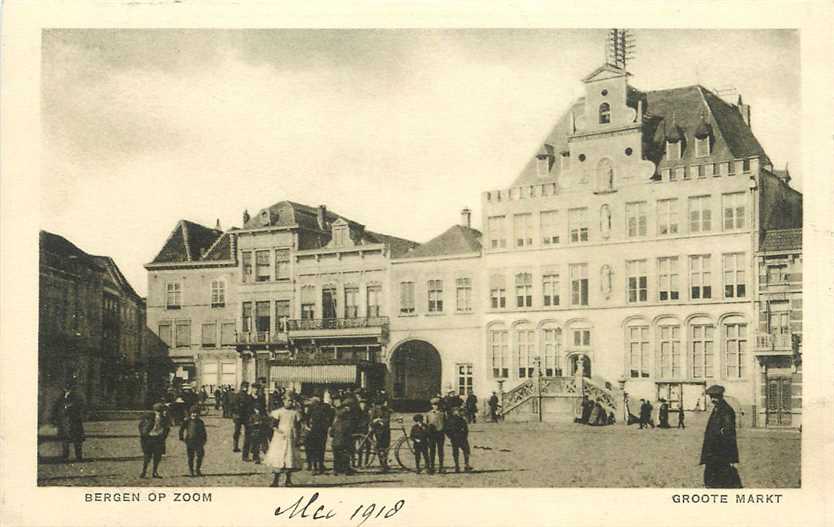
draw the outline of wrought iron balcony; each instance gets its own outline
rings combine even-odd
[[[779,334],[775,335],[768,333],[759,333],[756,337],[756,352],[775,352],[792,353],[792,342],[790,334]]]
[[[287,328],[289,332],[296,331],[335,330],[370,329],[381,329],[387,327],[389,322],[388,317],[374,317],[360,318],[337,318],[315,319],[292,319],[287,321]]]

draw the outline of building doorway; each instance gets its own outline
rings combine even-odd
[[[427,342],[419,340],[412,340],[402,344],[395,349],[391,357],[392,394],[395,399],[426,402],[432,397],[440,392],[442,367],[439,353],[434,346]]]
[[[590,378],[591,376],[591,362],[590,358],[586,355],[575,354],[569,357],[569,362],[570,372],[571,376],[575,376],[578,368],[581,366],[583,369],[583,377]]]
[[[767,378],[766,403],[767,412],[766,421],[767,426],[791,426],[791,388],[792,378],[785,376]]]

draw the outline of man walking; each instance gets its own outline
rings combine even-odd
[[[244,440],[242,458],[245,461],[249,461],[249,453],[251,445],[251,437],[249,423],[254,405],[253,399],[248,392],[249,386],[247,382],[242,383],[237,397],[233,399],[232,411],[234,422],[233,445],[233,452],[241,452],[239,445],[240,434],[242,427],[244,435]]]
[[[724,399],[724,386],[714,385],[705,390],[713,406],[705,431],[700,463],[705,466],[704,473],[704,482],[705,488],[743,488],[737,469],[731,465],[739,462],[735,423],[735,412]]]
[[[681,429],[685,429],[685,416],[684,412],[683,403],[681,402],[677,411],[678,417],[678,421],[677,428]]]
[[[158,467],[165,449],[165,443],[170,427],[168,419],[164,412],[165,406],[161,403],[157,403],[153,405],[153,412],[145,414],[140,421],[139,426],[140,442],[143,453],[143,466],[140,478],[146,478],[148,465],[153,461],[152,472],[153,478],[161,478],[158,472]]]
[[[497,422],[498,418],[497,411],[499,404],[499,400],[495,392],[492,392],[492,394],[488,401],[488,404],[490,412],[490,418],[492,422]]]
[[[187,451],[187,459],[190,476],[203,476],[201,469],[202,464],[205,453],[204,447],[207,441],[207,436],[205,424],[199,415],[199,407],[195,405],[190,409],[189,416],[182,423],[179,433],[179,439],[185,442]]]
[[[56,400],[52,412],[52,420],[57,428],[57,436],[62,442],[62,459],[66,462],[69,457],[69,444],[73,444],[76,461],[83,461],[82,446],[85,436],[83,425],[83,405],[73,386],[67,385],[61,398]]]

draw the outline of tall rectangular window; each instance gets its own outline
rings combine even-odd
[[[414,282],[408,281],[400,283],[400,313],[405,314],[415,313],[415,286]]]
[[[322,288],[322,318],[327,319],[333,319],[337,318],[338,309],[337,304],[337,294],[335,286],[326,286]]]
[[[692,378],[710,378],[714,377],[714,327],[710,324],[695,324],[690,327],[691,331],[691,356]]]
[[[271,274],[270,251],[256,251],[256,281],[261,282],[271,280]]]
[[[710,255],[691,255],[689,258],[690,292],[690,298],[693,300],[706,299],[711,299],[711,259]]]
[[[550,306],[556,306],[560,305],[560,278],[557,272],[552,271],[543,275],[542,279],[543,299],[543,305],[547,307]]]
[[[357,318],[359,310],[359,289],[356,287],[345,287],[344,291],[345,301],[345,309],[344,318]]]
[[[283,332],[287,331],[287,322],[290,318],[290,300],[277,300],[275,303],[275,326],[276,332]]]
[[[367,287],[367,317],[372,318],[381,317],[382,295],[382,287],[379,285],[371,285]]]
[[[723,228],[725,231],[743,229],[745,225],[745,193],[741,192],[725,194],[722,197],[723,223]]]
[[[533,233],[532,214],[515,214],[513,217],[513,228],[515,243],[515,247],[530,247],[533,243]]]
[[[679,280],[678,257],[662,257],[658,259],[658,297],[659,301],[679,300]]]
[[[463,277],[456,279],[456,308],[458,312],[470,312],[472,309],[472,287],[470,278]]]
[[[191,321],[176,321],[175,346],[178,347],[187,347],[191,345]]]
[[[573,331],[573,344],[575,348],[582,347],[590,347],[590,330],[586,329],[578,329]]]
[[[517,307],[532,307],[532,275],[529,273],[518,273],[515,277],[515,287],[516,291]]]
[[[627,299],[628,303],[647,302],[647,285],[648,281],[647,274],[647,260],[631,260],[626,262],[627,286]]]
[[[315,319],[316,301],[316,287],[309,285],[301,287],[301,299],[300,297],[301,305],[301,319]]]
[[[540,225],[542,242],[544,246],[560,244],[560,232],[558,211],[542,211],[540,214]]]
[[[213,280],[211,283],[211,308],[221,308],[225,306],[225,282],[222,280]]]
[[[588,275],[588,264],[570,264],[569,270],[571,285],[571,305],[588,305],[588,294],[589,290]]]
[[[746,286],[744,253],[731,253],[723,255],[723,266],[722,264],[724,283],[724,298],[744,298],[746,295]]]
[[[658,235],[672,235],[678,233],[678,199],[665,199],[657,201],[657,229]]]
[[[171,347],[173,343],[172,334],[172,326],[170,322],[160,322],[158,326],[158,335],[160,339],[166,346]]]
[[[577,208],[568,210],[568,217],[570,237],[571,243],[576,243],[589,241],[589,235],[587,213],[587,208]]]
[[[506,307],[506,293],[504,287],[500,288],[492,288],[490,293],[491,299],[491,307],[494,309],[502,309]]]
[[[247,282],[251,282],[254,280],[253,273],[253,269],[252,252],[246,251],[241,253],[242,273],[242,281],[246,283]]]
[[[741,378],[745,376],[747,341],[747,328],[746,324],[740,323],[730,323],[724,325],[725,331],[725,372],[726,378]]]
[[[217,343],[217,327],[216,323],[209,323],[207,324],[202,324],[202,339],[201,339],[203,347],[216,347]]]
[[[252,302],[242,302],[242,333],[251,333],[253,329],[252,324]]]
[[[505,216],[494,216],[488,218],[488,231],[490,243],[490,248],[497,249],[506,248],[505,220]]]
[[[267,301],[258,301],[255,308],[256,314],[256,328],[258,339],[258,341],[265,341],[269,334],[271,327],[270,306],[271,302]]]
[[[490,330],[489,335],[489,339],[491,359],[493,374],[493,378],[507,378],[509,375],[509,367],[508,346],[507,339],[509,333],[505,330]]]
[[[225,346],[236,345],[236,326],[234,322],[223,322],[221,325],[221,344]]]
[[[280,280],[289,279],[290,275],[290,265],[289,250],[285,249],[279,249],[275,251],[275,274],[276,280]]]
[[[680,339],[680,326],[676,325],[662,325],[658,327],[659,333],[659,337],[658,358],[656,368],[657,376],[664,379],[673,379],[680,378],[681,374]]]
[[[627,235],[629,238],[646,236],[647,232],[646,202],[634,202],[626,204],[626,215]]]
[[[562,372],[559,363],[559,358],[561,351],[561,329],[552,327],[545,327],[543,330],[543,372],[546,377],[561,376]]]
[[[461,363],[456,364],[457,374],[457,378],[458,394],[462,396],[467,396],[473,392],[473,367],[471,363]]]
[[[649,350],[648,327],[642,326],[637,327],[627,327],[629,354],[629,369],[631,378],[645,378],[649,377]]]
[[[517,329],[515,333],[516,356],[518,368],[518,378],[528,378],[533,376],[534,370],[534,331],[530,329]]]
[[[711,211],[709,201],[711,196],[697,196],[689,198],[689,227],[690,233],[711,232]]]
[[[443,312],[443,284],[442,280],[429,280],[427,284],[428,300],[428,312],[433,313]]]
[[[166,297],[166,309],[180,309],[182,306],[182,284],[179,282],[167,282]]]

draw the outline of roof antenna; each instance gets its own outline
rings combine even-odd
[[[632,32],[627,29],[615,29],[609,29],[606,48],[606,64],[625,70],[627,65],[634,57],[635,40]]]

